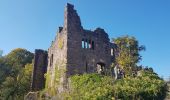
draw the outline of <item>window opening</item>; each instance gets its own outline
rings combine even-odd
[[[50,62],[50,66],[52,66],[53,62],[53,53],[51,56]]]
[[[104,69],[105,71],[104,67],[105,69],[105,64],[103,63],[97,63],[97,73],[102,74],[104,74]]]
[[[94,51],[94,41],[92,41],[92,48]]]
[[[86,38],[85,44],[85,48],[88,48],[88,43]]]
[[[89,40],[89,48],[91,49],[92,48],[91,44],[91,40]]]
[[[82,48],[85,48],[84,38],[83,40],[82,38]]]
[[[88,72],[88,65],[86,61],[86,72]]]
[[[113,48],[111,48],[111,56],[115,55],[114,54]]]

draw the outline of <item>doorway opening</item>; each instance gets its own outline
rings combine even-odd
[[[101,62],[97,63],[97,73],[102,74],[104,74],[105,70],[105,64]]]

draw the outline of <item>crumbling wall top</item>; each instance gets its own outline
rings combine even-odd
[[[64,16],[64,28],[69,32],[73,31],[80,30],[82,29],[80,17],[78,16],[77,12],[74,8],[74,6],[68,3],[67,4],[67,5],[65,9]]]
[[[102,37],[108,39],[108,35],[105,31],[104,29],[98,27],[98,29],[97,27],[94,31],[95,33],[100,35]]]
[[[69,3],[67,3],[66,7],[69,9],[74,9],[74,5],[73,5]]]

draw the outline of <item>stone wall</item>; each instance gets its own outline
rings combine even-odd
[[[59,27],[57,34],[49,49],[48,50],[48,68],[49,80],[47,83],[48,88],[57,88],[59,89],[55,91],[61,91],[65,89],[63,88],[67,88],[67,80],[71,75],[87,73],[91,73],[98,72],[98,67],[105,71],[109,69],[112,61],[114,60],[114,55],[111,55],[111,49],[114,48],[113,43],[110,43],[110,40],[107,33],[101,28],[97,28],[93,31],[84,29],[81,24],[80,18],[78,15],[76,10],[75,10],[73,5],[69,4],[67,4],[67,5],[64,12],[64,23],[63,27]],[[60,82],[60,83],[59,87],[57,87],[55,82],[56,78],[56,72],[61,70],[65,70],[59,78]]]
[[[97,28],[93,31],[84,29],[81,24],[80,18],[78,15],[76,10],[75,10],[73,5],[68,4],[66,7],[65,14],[65,22],[66,22],[64,26],[68,26],[67,27],[63,29],[65,29],[67,33],[67,76],[73,75],[76,74],[90,73],[97,72],[97,64],[101,64],[104,65],[105,69],[107,69],[110,67],[111,61],[111,51],[110,40],[107,33],[101,28]]]
[[[31,90],[34,91],[38,91],[44,88],[45,86],[45,81],[44,74],[46,73],[47,69],[47,62],[48,64],[47,59],[48,56],[47,51],[41,50],[40,49],[36,49],[35,51],[34,60],[33,72],[32,79]]]

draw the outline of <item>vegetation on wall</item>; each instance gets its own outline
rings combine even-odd
[[[63,47],[64,42],[62,38],[58,38],[58,48],[62,49]]]
[[[44,91],[43,89],[44,93],[44,94],[41,95],[47,94],[51,97],[54,96],[59,93],[58,90],[58,88],[62,85],[61,80],[62,77],[64,77],[64,73],[66,72],[65,65],[66,64],[62,61],[61,60],[62,64],[61,62],[60,66],[57,64],[55,64],[55,68],[54,69],[56,70],[52,70],[52,72],[56,72],[54,73],[54,77],[52,77],[53,75],[52,76],[51,70],[48,70],[46,74],[45,75],[46,81],[46,85]]]
[[[114,94],[113,91],[113,80],[112,78],[108,76],[104,76],[97,74],[85,74],[81,75],[76,75],[70,78],[71,80],[71,87],[70,91],[66,91],[65,95],[64,93],[64,98],[67,100],[110,100],[112,99]]]

